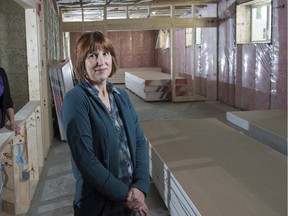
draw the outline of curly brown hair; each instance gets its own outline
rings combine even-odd
[[[79,79],[85,78],[85,61],[87,57],[88,54],[93,52],[97,50],[104,50],[105,52],[109,52],[112,57],[112,69],[111,73],[108,77],[112,77],[112,75],[116,73],[118,66],[117,60],[114,48],[110,40],[102,33],[98,31],[94,32],[92,32],[84,33],[79,39],[76,45],[75,52],[74,70],[76,77],[76,79],[81,80]]]

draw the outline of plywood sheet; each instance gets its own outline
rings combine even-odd
[[[208,216],[255,215],[259,216],[286,215],[286,158],[284,155],[262,144],[215,119],[195,119],[193,120],[169,120],[149,121],[142,123],[144,131],[152,147],[162,160],[167,166],[170,172],[171,179],[180,185],[180,189],[187,197],[186,203],[192,202],[196,209],[202,215]]]

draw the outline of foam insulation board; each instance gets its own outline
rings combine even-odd
[[[285,215],[287,207],[286,196],[287,188],[286,183],[286,157],[282,154],[264,145],[231,127],[213,118],[206,119],[180,120],[165,120],[147,121],[142,123],[145,134],[150,144],[150,158],[152,165],[152,178],[156,185],[157,189],[162,188],[159,192],[171,214],[172,215],[238,216],[248,215],[259,216]]]

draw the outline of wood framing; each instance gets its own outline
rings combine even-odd
[[[39,126],[39,121],[41,117],[39,113],[40,107],[40,101],[30,101],[16,113],[15,120],[21,129],[19,135],[15,136],[13,132],[5,128],[0,129],[1,138],[0,147],[0,154],[2,155],[0,159],[0,164],[5,174],[2,179],[3,185],[3,193],[1,194],[2,202],[2,209],[3,211],[0,215],[13,215],[26,214],[29,209],[39,178],[41,170],[41,166],[43,166],[43,155],[41,147],[41,140],[39,141],[42,132]],[[7,140],[3,140],[5,136]]]
[[[106,28],[108,31],[125,30],[151,30],[164,29],[168,29],[172,28],[173,22],[176,28],[185,28],[208,27],[218,27],[218,19],[216,18],[175,18],[175,19],[168,17],[164,17],[162,18],[156,18],[134,19],[112,20],[101,21],[87,22],[63,22],[61,31],[66,32],[74,32],[91,31],[100,30],[104,31]]]
[[[14,0],[14,2],[15,2],[21,6],[23,8],[27,9],[31,9],[36,8],[36,0]]]
[[[147,18],[129,18],[128,14],[129,6],[126,6],[126,18],[120,19],[111,19],[107,18],[107,14],[108,6],[104,7],[103,11],[104,15],[102,21],[84,22],[83,11],[82,12],[82,22],[61,22],[61,28],[63,32],[77,32],[96,31],[101,31],[107,34],[107,31],[114,31],[137,30],[151,30],[168,29],[170,32],[170,63],[172,90],[172,102],[193,101],[206,100],[207,98],[195,94],[195,87],[193,91],[194,92],[190,91],[188,95],[182,96],[176,95],[176,85],[177,67],[175,61],[175,42],[175,33],[176,29],[187,28],[216,27],[214,28],[218,27],[218,17],[206,18],[190,18],[176,17],[175,15],[177,7],[182,5],[187,6],[191,6],[191,14],[194,15],[194,7],[196,7],[201,3],[199,2],[178,1],[180,2],[162,2],[158,4],[147,4],[148,8],[148,13]],[[154,17],[153,18],[151,10],[152,5],[159,7],[163,6],[166,10],[164,16]],[[194,80],[191,81],[194,83]]]
[[[39,55],[40,57],[39,48],[39,40],[38,35],[39,27],[37,19],[36,9],[25,9],[26,34],[27,54],[28,73],[29,93],[29,100],[40,100],[40,72]]]
[[[45,16],[44,12],[45,10],[44,5],[44,1],[40,0],[41,7],[40,16],[40,40],[41,42],[40,47],[41,69],[40,67],[41,79],[41,108],[38,113],[39,114],[41,115],[41,118],[38,118],[39,125],[41,126],[42,130],[41,137],[38,137],[39,141],[40,139],[44,140],[41,142],[42,150],[43,157],[46,158],[47,155],[51,145],[52,145],[53,135],[52,113],[51,106],[52,102],[50,90],[50,84],[48,75],[47,60],[47,50],[45,26]],[[41,123],[45,122],[45,124]],[[42,165],[43,167],[43,163],[42,161]]]

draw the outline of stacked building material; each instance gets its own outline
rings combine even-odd
[[[226,117],[229,123],[233,126],[242,131],[248,135],[269,146],[274,149],[286,155],[287,153],[287,110],[255,110],[253,111],[241,111],[227,112]]]
[[[52,91],[55,108],[57,119],[60,135],[61,140],[66,140],[66,136],[61,122],[60,113],[64,98],[66,94],[69,90],[73,88],[74,84],[73,83],[73,70],[70,62],[64,62],[58,64],[54,66],[49,69],[49,75]]]
[[[125,72],[125,84],[127,88],[139,96],[146,101],[153,101],[170,100],[172,95],[171,75],[161,72],[151,70],[153,71],[135,71]],[[176,80],[176,85],[175,89],[176,93],[176,96],[182,96],[186,95],[186,88],[187,80],[179,76]]]
[[[178,120],[167,120],[147,121],[142,123],[145,134],[150,144],[150,173],[156,186],[172,216],[195,215],[216,216],[247,215],[260,216],[285,215],[287,207],[286,198],[286,156],[266,146],[238,131],[215,119],[210,118],[208,119]]]
[[[133,71],[131,72],[140,71],[161,71],[161,68],[159,67],[141,67],[137,68],[119,68],[115,74],[110,78],[109,79],[112,83],[117,84],[125,84],[125,72],[128,72]]]

